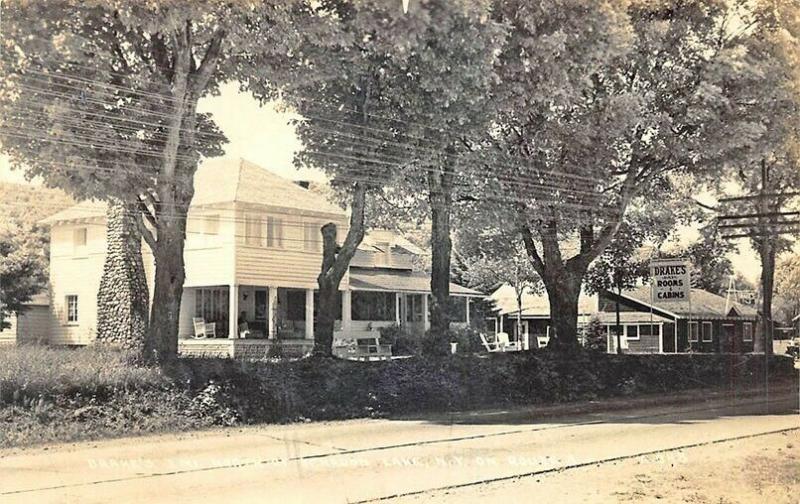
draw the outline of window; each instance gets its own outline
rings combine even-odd
[[[219,232],[219,227],[220,219],[219,215],[207,215],[204,219],[204,233],[210,235],[217,235]]]
[[[626,338],[630,340],[638,340],[640,339],[639,332],[639,326],[637,325],[630,325],[626,327],[627,331]]]
[[[713,339],[712,329],[713,330],[712,322],[707,321],[703,322],[703,327],[702,342],[711,342]]]
[[[689,325],[689,341],[692,342],[698,342],[699,338],[699,327],[697,322],[690,322]]]
[[[266,245],[269,247],[283,247],[283,228],[281,219],[273,217],[267,217],[267,241]]]
[[[74,253],[86,253],[87,237],[87,228],[76,228],[73,232],[73,237]]]
[[[307,251],[319,251],[321,248],[321,235],[320,226],[316,223],[310,222],[306,222],[304,226],[304,249]]]
[[[396,298],[394,293],[386,292],[376,292],[356,291],[352,293],[352,320],[361,321],[395,321]]]
[[[78,295],[67,295],[65,300],[66,310],[66,322],[69,324],[78,324]]]
[[[753,340],[753,324],[750,322],[745,322],[743,325],[743,341],[748,342],[752,342]]]
[[[245,242],[247,245],[260,246],[262,245],[262,222],[258,217],[252,216],[246,216],[245,221]]]
[[[207,322],[216,322],[222,324],[216,328],[218,333],[226,326],[225,321],[227,323],[229,294],[228,288],[202,288],[195,291],[195,317],[202,318]]]
[[[464,297],[451,296],[449,299],[449,309],[450,321],[458,323],[467,323],[467,311],[466,304],[470,298]]]

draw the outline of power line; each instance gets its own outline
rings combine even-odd
[[[61,138],[50,138],[24,133],[30,132],[39,133],[32,128],[16,127],[22,129],[23,133],[6,133],[10,136],[63,144],[83,148],[101,148],[108,150],[158,158],[162,158],[160,152],[150,149],[138,149],[134,147],[121,149],[119,145],[97,141],[87,136],[73,135],[80,140],[86,140],[82,142]],[[515,180],[505,180],[506,185],[517,185],[534,192],[539,191],[553,191],[559,194],[568,195],[577,195],[582,198],[588,195],[591,200],[601,199],[601,194],[577,189],[528,180],[518,176]],[[403,168],[416,165],[415,169],[429,172],[433,172],[434,168],[424,168],[425,163],[420,163],[416,160],[401,163],[388,161],[385,159],[367,158],[334,152],[316,151],[305,149],[304,153],[319,156],[324,156],[396,167]],[[178,159],[194,162],[194,159],[182,156]],[[363,153],[354,149],[355,155]],[[503,183],[503,177],[497,178]],[[469,186],[467,183],[459,185]],[[136,170],[136,174],[142,173]]]
[[[742,201],[757,200],[763,198],[784,197],[788,198],[793,197],[800,196],[800,192],[786,192],[782,193],[767,193],[755,195],[751,195],[736,197],[721,198],[718,202],[731,202]]]
[[[304,118],[330,122],[337,124],[363,129],[384,134],[389,134],[394,137],[401,136],[424,142],[428,142],[442,149],[445,145],[433,141],[427,138],[411,135],[404,133],[366,126],[362,124],[350,123],[320,116],[314,116],[306,114]],[[547,175],[554,176],[559,176],[568,178],[581,179],[595,184],[599,183],[599,179],[572,174],[551,172]],[[409,123],[399,119],[371,114],[367,115],[391,121],[396,121],[412,125],[420,125],[420,123]],[[443,130],[422,124],[423,127],[440,131],[445,131],[456,132],[456,130]],[[61,85],[81,92],[82,88],[66,85]],[[421,148],[439,154],[439,152],[425,147],[418,146],[417,149]],[[326,106],[317,102],[313,102],[315,106],[324,108]],[[147,111],[144,114],[154,115],[153,111]],[[337,111],[348,110],[337,106]],[[172,116],[161,114],[163,118]],[[139,92],[129,91],[130,94],[135,94]],[[351,110],[352,114],[360,111]],[[110,95],[106,94],[108,96],[117,97],[114,95]],[[462,135],[465,132],[457,132]],[[305,102],[311,100],[301,100]],[[32,88],[35,90],[40,88]]]

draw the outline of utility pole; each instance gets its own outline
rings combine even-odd
[[[799,196],[799,192],[772,192],[770,185],[770,173],[766,161],[762,161],[760,186],[757,193],[745,196],[720,199],[720,203],[750,203],[754,211],[746,211],[720,216],[716,219],[721,223],[718,227],[729,233],[722,236],[727,239],[752,238],[758,250],[762,266],[761,278],[762,294],[761,312],[764,324],[763,337],[754,343],[761,347],[766,355],[770,355],[773,349],[774,325],[772,314],[772,305],[775,263],[777,250],[776,242],[782,235],[800,233],[800,220],[787,218],[799,216],[800,212],[794,211],[786,211],[781,208],[786,200]]]
[[[762,315],[764,329],[762,337],[754,339],[754,352],[758,343],[762,344],[764,355],[765,393],[769,401],[769,365],[770,357],[773,352],[774,324],[772,313],[772,305],[775,263],[777,250],[777,241],[781,236],[789,234],[797,235],[800,230],[800,221],[787,219],[787,217],[797,217],[800,212],[792,212],[781,209],[787,200],[799,196],[799,192],[771,192],[770,175],[766,160],[762,160],[760,186],[757,193],[746,196],[719,199],[721,203],[752,202],[755,212],[751,211],[720,216],[717,220],[725,222],[719,225],[720,229],[728,230],[729,234],[722,235],[726,239],[752,238],[757,247],[761,261]]]

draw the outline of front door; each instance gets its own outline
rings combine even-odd
[[[735,334],[735,324],[722,324],[722,340],[720,343],[720,351],[724,353],[733,353],[738,351],[738,345],[736,345]]]
[[[401,300],[401,314],[400,319],[402,324],[412,333],[420,333],[424,332],[423,303],[423,299],[421,294],[405,294]]]
[[[674,353],[679,350],[676,346],[676,324],[672,323],[664,323],[662,327],[662,351],[665,353]]]

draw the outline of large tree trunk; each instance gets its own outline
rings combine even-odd
[[[431,285],[432,301],[430,310],[431,320],[431,337],[442,340],[440,345],[443,352],[447,350],[446,346],[450,324],[450,312],[449,308],[450,296],[450,275],[452,246],[450,224],[452,205],[452,192],[453,184],[452,175],[445,166],[444,171],[433,170],[429,176],[429,200],[431,208],[432,227],[431,232]]]
[[[590,263],[606,248],[620,226],[622,220],[617,220],[604,225],[597,237],[591,224],[585,225],[579,228],[580,238],[580,249],[578,254],[565,260],[560,252],[558,225],[556,220],[552,220],[537,227],[542,249],[542,254],[537,250],[533,233],[527,222],[520,229],[527,254],[534,268],[542,279],[549,297],[551,323],[555,331],[555,340],[549,344],[562,351],[573,352],[579,348],[578,335],[578,309],[582,283]]]
[[[551,323],[554,334],[547,345],[561,351],[573,351],[578,348],[577,329],[577,324],[579,309],[579,298],[581,290],[581,283],[582,277],[574,277],[567,275],[563,277],[550,275],[547,279],[543,278],[550,304]]]
[[[159,361],[170,360],[176,356],[179,324],[179,317],[185,277],[184,251],[185,237],[185,220],[176,218],[172,223],[162,218],[163,225],[158,226],[158,239],[153,253],[155,261],[154,290],[150,321],[150,330],[145,349],[148,355]]]
[[[226,33],[219,29],[211,39],[199,66],[192,52],[192,23],[188,21],[176,33],[171,65],[166,71],[170,78],[172,100],[168,105],[169,116],[166,122],[166,135],[155,194],[144,202],[143,214],[153,233],[144,228],[143,235],[153,251],[155,261],[154,290],[149,332],[145,347],[146,355],[160,361],[170,360],[177,356],[177,346],[180,308],[185,276],[184,249],[187,213],[194,193],[193,182],[199,159],[196,138],[197,119],[196,114],[197,104],[216,68],[221,54],[221,45]]]
[[[99,343],[108,344],[136,351],[142,352],[148,328],[148,310],[149,296],[142,255],[141,244],[142,239],[138,224],[138,210],[133,209],[126,203],[119,200],[110,200],[107,216],[107,250],[98,294],[97,307],[98,312],[97,339]]]
[[[366,187],[361,183],[355,183],[353,190],[351,209],[350,226],[343,245],[339,247],[337,243],[337,229],[335,224],[329,223],[323,226],[321,230],[323,241],[323,257],[320,274],[318,278],[319,292],[319,303],[318,318],[315,331],[314,355],[332,356],[332,349],[334,326],[338,309],[337,296],[340,283],[365,234],[364,214],[365,210]]]

